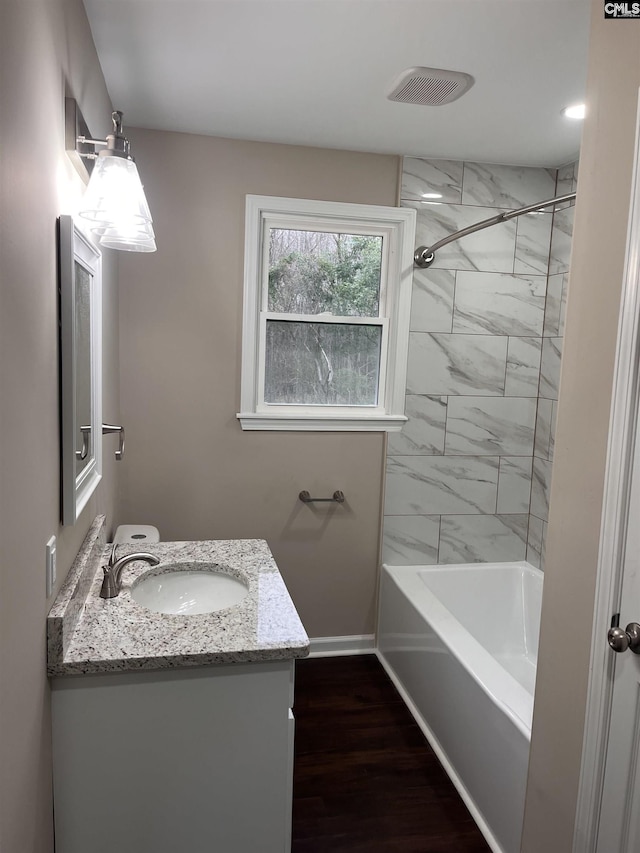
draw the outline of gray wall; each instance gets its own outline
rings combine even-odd
[[[49,692],[46,674],[45,619],[51,600],[45,598],[45,544],[53,533],[58,537],[58,588],[61,584],[95,514],[105,512],[112,521],[117,493],[117,469],[112,455],[106,454],[103,480],[75,527],[60,529],[57,328],[56,217],[71,211],[83,188],[64,152],[64,81],[79,101],[94,135],[107,132],[111,109],[81,0],[1,0],[0,11],[0,302],[0,849],[5,853],[49,853],[53,850]],[[104,413],[107,418],[118,418],[117,272],[112,258],[104,258]]]
[[[399,161],[397,157],[228,140],[173,133],[134,130],[130,136],[154,218],[159,251],[152,256],[123,256],[120,261],[120,314],[122,419],[127,431],[127,453],[122,465],[122,520],[156,524],[163,539],[265,538],[271,547],[308,632],[313,637],[368,634],[374,631],[375,601],[382,486],[384,442],[382,434],[243,432],[235,416],[239,409],[245,194],[259,194],[389,205],[397,203]],[[344,506],[304,505],[296,497],[303,488],[325,497],[342,488],[348,500]]]

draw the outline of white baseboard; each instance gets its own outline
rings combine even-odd
[[[326,637],[310,638],[310,650],[309,657],[326,657],[376,653],[374,633],[369,635],[354,635],[331,637]]]

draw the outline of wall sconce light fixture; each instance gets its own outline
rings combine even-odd
[[[90,139],[83,133],[74,133],[73,149],[81,157],[94,161],[87,188],[78,212],[79,216],[88,220],[90,229],[96,236],[101,246],[126,251],[149,252],[157,251],[151,215],[134,159],[131,155],[129,142],[122,132],[122,112],[115,110],[112,114],[113,132],[104,140]],[[83,120],[73,99],[67,97],[67,148],[70,148],[70,127],[77,128]],[[96,152],[98,145],[103,149]]]

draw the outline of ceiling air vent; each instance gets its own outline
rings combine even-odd
[[[433,106],[443,105],[454,101],[466,92],[473,85],[474,79],[467,73],[423,67],[413,67],[404,72],[397,81],[388,96],[390,100],[405,103]]]

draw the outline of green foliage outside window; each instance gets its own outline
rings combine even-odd
[[[270,229],[268,310],[283,313],[307,314],[330,313],[336,316],[378,316],[382,250],[382,237]]]
[[[327,405],[376,405],[380,362],[381,328],[378,324],[369,325],[321,322],[322,314],[337,317],[379,317],[382,237],[279,229],[270,229],[269,253],[268,311],[281,314],[314,315],[319,322],[301,322],[271,319],[267,323],[265,401],[272,404]]]

